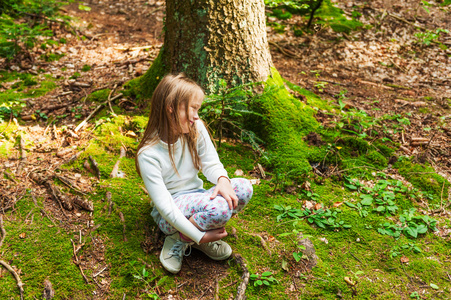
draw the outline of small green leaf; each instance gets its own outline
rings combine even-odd
[[[263,283],[268,286],[271,284],[266,280],[263,280]]]
[[[258,280],[256,281],[257,285],[261,285],[260,286],[264,283],[260,280]]]
[[[79,4],[81,5],[78,6],[79,10],[86,11],[91,11],[91,7]]]
[[[440,289],[439,288],[436,284],[431,283],[430,286],[432,288],[436,290]]]
[[[262,272],[262,276],[266,276],[264,277],[272,275],[272,272],[268,271],[267,271],[263,273]]]

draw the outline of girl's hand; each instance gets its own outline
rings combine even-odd
[[[220,177],[211,197],[210,195],[210,200],[214,199],[219,193],[228,203],[229,207],[230,211],[231,210],[237,207],[238,203],[238,198],[236,195],[228,178],[224,177]]]
[[[217,228],[219,229],[215,229],[207,231],[206,231],[199,243],[207,243],[217,241],[227,236],[228,234],[225,229],[226,228]]]

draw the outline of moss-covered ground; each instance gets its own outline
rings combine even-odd
[[[336,113],[345,124],[327,128],[314,118],[317,113],[312,107],[332,114],[337,108],[309,92],[291,84],[290,88],[306,98],[306,105],[282,90],[267,97],[278,102],[260,99],[260,108],[269,115],[263,128],[270,137],[268,150],[269,160],[265,160],[248,145],[231,141],[222,144],[218,152],[229,174],[242,170],[245,178],[253,179],[258,162],[266,166],[266,176],[254,184],[254,196],[244,211],[230,221],[226,228],[230,234],[226,239],[234,251],[245,257],[250,273],[259,276],[269,270],[277,281],[267,286],[254,285],[255,280],[250,280],[246,293],[248,299],[449,299],[451,292],[450,272],[451,266],[450,224],[449,217],[439,211],[449,203],[447,196],[450,184],[431,167],[404,156],[393,158],[399,146],[378,136],[365,137],[366,130],[353,127],[355,120],[373,122],[357,112]],[[242,271],[234,259],[218,263],[198,254],[185,258],[184,270],[176,276],[165,272],[158,260],[160,241],[153,240],[155,225],[150,216],[151,202],[142,188],[143,183],[135,171],[133,155],[147,120],[144,115],[128,115],[117,107],[113,107],[118,116],[109,116],[104,112],[96,117],[104,120],[92,131],[93,137],[77,150],[84,150],[76,161],[65,165],[62,169],[94,178],[82,165],[90,155],[97,161],[101,174],[87,197],[94,202],[94,213],[80,211],[80,221],[73,221],[70,227],[52,223],[39,209],[58,205],[46,194],[36,198],[37,206],[33,202],[31,189],[21,196],[14,209],[4,213],[4,227],[7,234],[1,250],[1,258],[17,269],[24,283],[25,299],[41,299],[44,278],[50,279],[56,292],[55,299],[121,299],[125,297],[139,299],[168,299],[169,295],[192,299],[202,295],[209,299],[214,297],[214,279],[206,279],[207,269],[226,269],[219,279],[219,299],[227,299],[236,293]],[[72,240],[79,242],[80,237],[84,245],[77,256],[91,255],[101,250],[104,256],[103,265],[108,265],[104,285],[109,285],[107,295],[95,295],[96,283],[86,284],[73,260]],[[0,148],[1,162],[17,150],[17,125],[4,121],[0,126],[2,141]],[[311,270],[306,269],[307,259],[292,254],[304,251],[298,244],[300,234],[310,239],[316,249],[317,265]],[[4,269],[0,276],[0,299],[17,299],[19,294],[14,278]],[[118,157],[121,144],[128,148],[127,156],[121,162],[122,178],[109,178],[110,173]],[[96,227],[79,237],[85,218],[89,218]],[[98,91],[91,100],[103,101],[108,92]],[[202,279],[212,282],[210,289],[194,284]],[[312,132],[318,133],[320,143],[313,143],[309,137]],[[95,272],[86,266],[85,273],[90,280]],[[202,269],[195,267],[200,256]],[[107,199],[111,192],[112,210]],[[266,242],[266,248],[262,245],[261,238]],[[289,173],[296,166],[298,171]]]

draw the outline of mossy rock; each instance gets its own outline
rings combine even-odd
[[[437,204],[441,202],[442,196],[445,200],[447,197],[449,188],[451,184],[443,177],[436,173],[433,167],[428,165],[416,164],[408,160],[402,160],[394,164],[394,168],[398,169],[399,173],[409,181],[413,186],[430,195],[431,197],[430,202]]]
[[[103,102],[109,99],[108,98],[108,97],[111,91],[110,89],[101,89],[103,90],[99,90],[92,93],[88,96],[87,100],[95,102]]]

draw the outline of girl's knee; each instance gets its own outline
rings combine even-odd
[[[232,180],[231,178],[232,185],[238,198],[246,203],[250,200],[253,194],[253,187],[251,183],[248,179],[242,178],[233,178]]]

